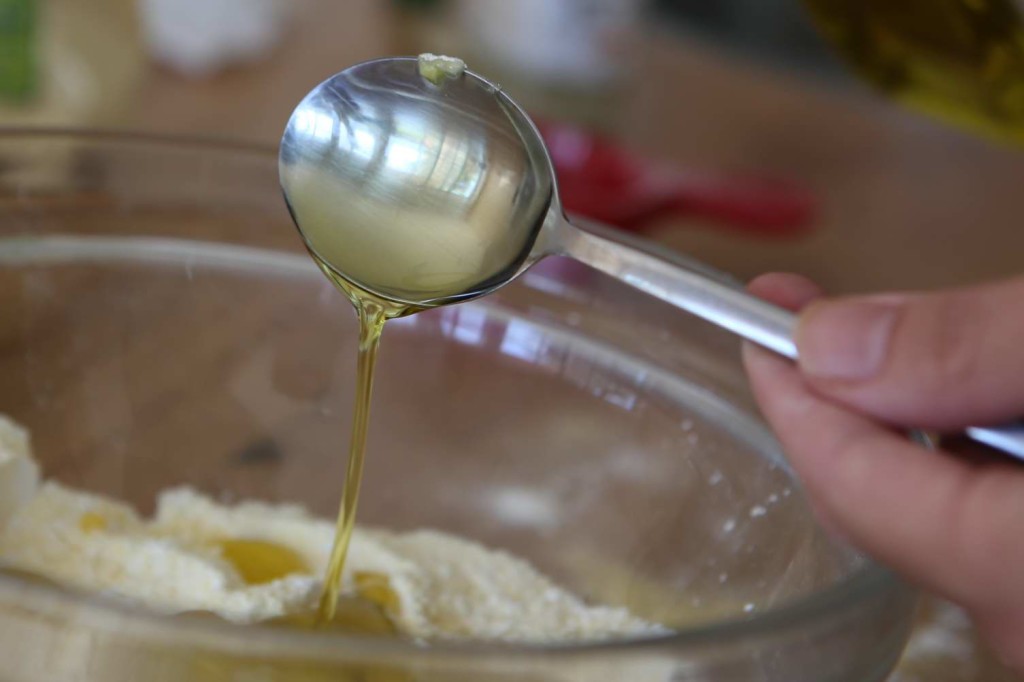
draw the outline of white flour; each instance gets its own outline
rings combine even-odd
[[[36,574],[73,589],[119,597],[167,614],[206,610],[236,623],[253,623],[314,609],[334,535],[333,523],[311,517],[302,507],[246,502],[226,506],[187,487],[168,490],[159,497],[155,517],[146,520],[120,502],[47,482],[41,482],[24,430],[0,416],[0,567]],[[344,577],[345,591],[376,602],[404,636],[432,639],[478,639],[508,641],[574,641],[658,633],[666,630],[635,617],[624,609],[588,605],[517,558],[444,533],[426,530],[402,534],[359,528],[353,538]],[[259,541],[298,565],[299,570],[259,583],[247,582],[242,571],[222,549],[224,541]]]

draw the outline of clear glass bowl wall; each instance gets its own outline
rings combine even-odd
[[[703,323],[571,263],[552,261],[488,299],[394,321],[384,331],[359,522],[396,529],[439,528],[518,553],[567,586],[595,601],[625,605],[678,631],[665,639],[551,648],[449,643],[423,648],[398,640],[336,636],[160,618],[7,576],[0,579],[0,680],[361,679],[857,680],[882,680],[894,663],[908,631],[913,595],[890,575],[820,532],[781,453],[752,408],[733,339]],[[125,500],[147,513],[160,489],[186,483],[224,498],[303,503],[322,516],[334,517],[343,479],[355,360],[356,328],[350,304],[327,283],[304,253],[279,194],[274,150],[101,133],[0,132],[0,409],[29,427],[45,476]]]

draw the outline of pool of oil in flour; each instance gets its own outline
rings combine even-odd
[[[390,588],[386,575],[357,572],[353,577],[355,594],[339,596],[336,588],[330,610],[322,603],[323,611],[292,613],[260,624],[265,626],[323,630],[341,633],[399,636],[396,627],[387,614],[387,609],[398,606],[398,597]],[[247,585],[258,585],[268,583],[295,574],[312,574],[312,569],[297,552],[281,544],[253,539],[225,539],[218,543],[221,557],[229,562]],[[36,573],[3,566],[0,574],[62,591],[75,591],[61,583]],[[221,620],[221,616],[209,611],[184,611],[175,617],[181,619]],[[99,529],[103,519],[97,515],[86,513],[80,521],[83,528]],[[339,519],[339,536],[343,524]]]
[[[353,577],[356,594],[340,595],[336,585],[328,608],[326,595],[330,592],[326,589],[319,611],[292,613],[260,624],[265,626],[325,630],[333,632],[397,636],[397,630],[385,611],[398,605],[398,598],[388,584],[386,576],[370,573],[356,573]],[[227,539],[218,543],[222,558],[228,561],[248,585],[264,584],[298,573],[310,574],[312,570],[297,552],[280,544],[258,540],[244,539]],[[204,611],[192,611],[179,614],[179,618],[220,619],[218,615]],[[342,537],[342,529],[351,525],[343,522],[347,517],[341,516],[337,541],[347,542],[350,535]],[[4,571],[20,575],[28,575],[33,581],[58,586],[44,578],[15,571]],[[336,554],[342,562],[345,554],[343,545]],[[355,485],[358,492],[358,481]]]

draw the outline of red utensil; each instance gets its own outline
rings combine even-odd
[[[703,219],[714,224],[768,237],[785,237],[803,234],[810,230],[815,212],[815,198],[806,190],[788,182],[676,169],[642,160],[605,138],[567,125],[543,122],[537,124],[550,152],[558,180],[561,199],[567,211],[628,230],[642,231],[656,220],[674,214]]]

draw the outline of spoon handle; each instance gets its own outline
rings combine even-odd
[[[797,349],[794,340],[796,316],[789,311],[752,296],[744,290],[739,282],[685,257],[592,222],[573,219],[586,228],[571,225],[561,232],[561,245],[568,255],[644,292],[791,359],[797,359]]]
[[[798,353],[794,338],[797,317],[790,312],[748,294],[740,283],[698,262],[618,231],[587,221],[576,221],[586,228],[563,221],[558,230],[560,251],[627,284],[795,361]],[[966,432],[967,437],[1024,460],[1024,421],[991,427],[969,427]]]

